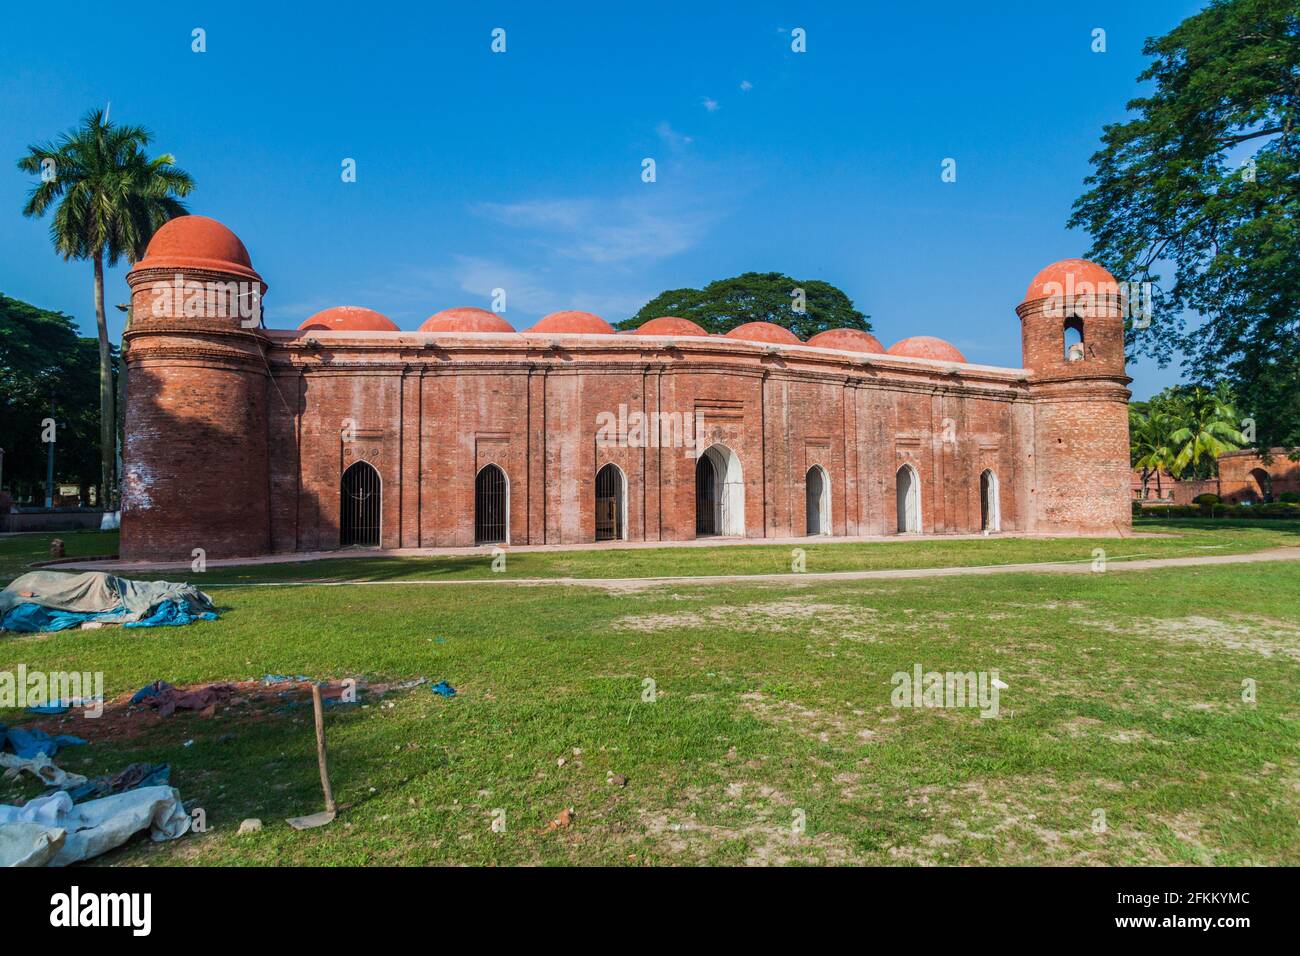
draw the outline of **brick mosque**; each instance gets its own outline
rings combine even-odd
[[[211,218],[185,215],[164,224],[129,274],[133,319],[123,341],[127,371],[121,551],[124,559],[189,559],[196,547],[217,558],[362,546],[412,548],[676,541],[712,536],[749,538],[978,533],[1126,533],[1130,527],[1129,456],[1123,313],[1113,277],[1096,264],[1069,258],[1041,270],[1016,308],[1022,334],[1022,369],[978,365],[941,339],[916,334],[886,348],[870,333],[837,328],[802,341],[781,326],[757,321],[714,336],[687,320],[665,316],[623,334],[590,312],[556,311],[521,333],[492,311],[446,308],[409,333],[375,311],[350,305],[324,310],[290,331],[263,327],[259,302],[267,287],[238,236]],[[1098,289],[1088,309],[1061,308],[1061,288]]]

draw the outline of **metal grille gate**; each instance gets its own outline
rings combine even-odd
[[[621,476],[617,468],[611,464],[606,464],[597,474],[595,492],[595,541],[621,540],[623,536],[622,521],[622,485]]]
[[[345,470],[342,480],[341,503],[340,542],[342,546],[379,546],[381,489],[378,473],[368,462],[359,461],[354,463]]]
[[[714,465],[706,455],[701,455],[697,461],[696,472],[696,536],[718,535],[716,517],[716,475]]]
[[[476,477],[475,490],[475,539],[477,544],[505,543],[507,535],[507,487],[504,473],[498,466],[490,464],[484,467]]]

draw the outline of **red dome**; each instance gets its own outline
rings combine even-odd
[[[746,341],[787,345],[792,344],[801,344],[797,336],[785,328],[770,322],[759,321],[747,323],[737,327],[726,333],[726,337]]]
[[[885,347],[870,333],[858,329],[844,328],[836,328],[823,331],[811,337],[806,344],[810,346],[862,353],[885,353]]]
[[[261,276],[253,269],[246,247],[232,231],[216,220],[204,216],[186,215],[174,218],[165,223],[153,236],[142,259],[133,266],[131,270],[152,269],[193,270],[202,269],[238,275],[261,282]]]
[[[913,336],[897,342],[887,350],[888,354],[900,356],[951,362],[963,363],[967,361],[960,351],[944,340],[930,336]]]
[[[589,312],[577,311],[558,311],[544,317],[528,331],[533,333],[614,334],[615,330],[603,319]]]
[[[515,332],[514,328],[497,314],[480,308],[472,307],[455,307],[440,311],[427,319],[419,328],[419,332]]]
[[[339,306],[323,310],[310,317],[299,326],[299,331],[399,331],[398,327],[387,317],[373,310],[354,306]]]
[[[643,335],[686,336],[706,336],[709,334],[701,327],[692,321],[682,318],[670,316],[662,316],[650,320],[635,330],[634,334]]]
[[[1096,264],[1087,260],[1076,258],[1070,258],[1053,263],[1039,272],[1030,284],[1023,300],[1028,301],[1048,297],[1054,294],[1066,294],[1069,289],[1078,289],[1081,283],[1092,283],[1094,292],[1103,292],[1102,286],[1117,286],[1117,282],[1107,270]],[[1057,283],[1059,288],[1043,288],[1047,283]]]

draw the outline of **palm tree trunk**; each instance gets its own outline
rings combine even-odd
[[[103,254],[101,249],[94,255],[94,301],[97,325],[100,369],[100,401],[101,483],[100,506],[111,511],[116,502],[115,473],[115,452],[116,422],[110,346],[107,329],[104,302]]]

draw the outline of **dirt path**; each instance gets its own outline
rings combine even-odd
[[[203,588],[386,586],[447,586],[491,584],[525,586],[547,586],[558,585],[596,588],[623,593],[664,586],[714,586],[722,584],[769,583],[791,585],[844,581],[906,579],[1015,573],[1094,573],[1091,558],[1070,562],[1051,562],[977,566],[797,573],[628,578],[533,578],[421,579],[381,581],[294,582],[272,582],[205,584]],[[1104,571],[1137,571],[1154,569],[1300,560],[1300,546],[1289,546],[1242,554],[1108,561]]]

